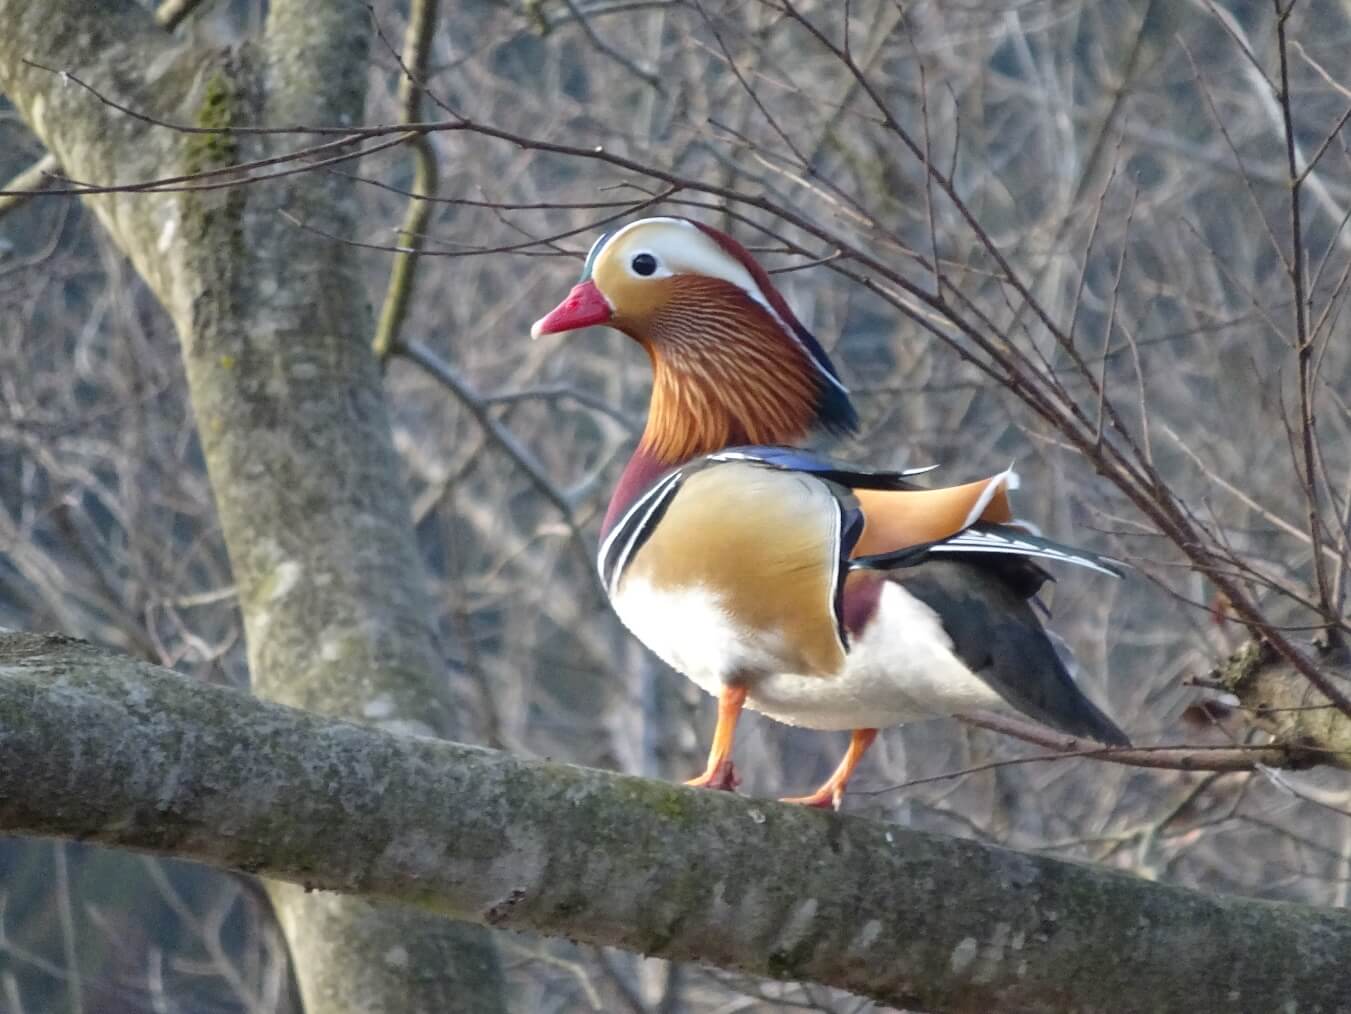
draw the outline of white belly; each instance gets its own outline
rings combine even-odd
[[[854,639],[842,669],[832,676],[804,675],[783,672],[784,651],[777,631],[748,631],[705,589],[660,590],[645,582],[626,580],[612,604],[627,627],[662,659],[714,696],[737,674],[750,677],[747,705],[783,723],[824,730],[884,727],[914,720],[1008,707],[1001,697],[957,658],[935,612],[896,583],[885,583],[876,614],[861,636]]]

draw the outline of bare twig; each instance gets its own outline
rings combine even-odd
[[[643,81],[659,93],[665,94],[666,90],[659,77],[654,73],[639,66],[630,58],[600,38],[590,23],[586,12],[579,8],[573,0],[562,0],[588,40],[597,51]]]
[[[580,559],[585,563],[585,571],[595,577],[595,569],[591,565],[591,550],[577,524],[573,499],[553,483],[530,451],[501,423],[494,417],[476,390],[436,354],[419,341],[399,340],[391,350],[417,364],[454,394],[496,444],[525,475],[530,482],[561,514]]]
[[[75,185],[68,187],[50,187],[32,196],[85,196],[116,193],[153,193],[202,191],[226,189],[312,171],[375,153],[406,142],[418,136],[417,130],[381,141],[366,148],[317,159],[313,156],[350,147],[366,138],[364,132],[350,132],[348,136],[279,155],[197,172],[119,185],[100,185],[62,178]],[[271,173],[252,175],[252,170],[301,160],[301,165]],[[0,197],[9,196],[8,192],[0,191]]]
[[[1253,771],[1262,764],[1272,767],[1287,767],[1292,765],[1291,751],[1280,745],[1232,745],[1216,746],[1168,745],[1153,747],[1110,747],[1088,744],[1083,739],[1055,732],[1043,726],[1010,716],[984,713],[960,717],[965,724],[1008,735],[1055,752],[1016,760],[1011,763],[1029,763],[1076,757],[1091,757],[1128,766],[1193,771]],[[1314,750],[1315,754],[1329,752]]]
[[[1272,0],[1276,10],[1277,46],[1280,62],[1280,84],[1277,95],[1281,111],[1290,185],[1290,212],[1292,255],[1289,268],[1294,300],[1295,322],[1295,349],[1297,358],[1300,417],[1299,431],[1302,487],[1306,502],[1309,537],[1317,550],[1324,546],[1324,528],[1321,520],[1319,482],[1315,466],[1316,412],[1312,391],[1312,371],[1314,340],[1308,329],[1301,206],[1301,190],[1304,179],[1298,164],[1289,80],[1287,26],[1294,4],[1290,2],[1284,9],[1278,0]],[[1331,624],[1334,618],[1332,591],[1322,553],[1317,551],[1313,555],[1316,586],[1322,616]]]
[[[14,177],[0,189],[0,216],[25,203],[29,198],[52,182],[54,173],[60,168],[57,161],[52,155],[46,155]]]
[[[396,241],[402,249],[395,257],[372,343],[374,353],[381,361],[387,357],[405,320],[415,281],[418,257],[432,206],[422,198],[434,194],[438,179],[437,158],[430,138],[423,134],[413,139],[409,146],[414,168],[411,196]],[[401,62],[403,73],[399,86],[398,103],[401,118],[410,122],[418,119],[428,56],[435,30],[439,0],[412,0]]]

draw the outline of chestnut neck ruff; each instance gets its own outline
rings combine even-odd
[[[647,349],[653,366],[653,385],[647,423],[641,440],[612,497],[601,532],[606,534],[636,497],[660,475],[696,457],[736,445],[796,444],[818,427],[837,433],[851,433],[858,423],[846,391],[818,365],[817,359],[797,337],[785,333],[777,320],[741,290],[719,279],[692,276],[681,279],[679,298],[671,299],[651,316],[644,333],[628,332]]]

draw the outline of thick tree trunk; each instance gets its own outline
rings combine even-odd
[[[1103,870],[844,816],[547,763],[421,737],[398,736],[255,700],[62,637],[0,634],[0,831],[67,837],[180,856],[323,889],[403,901],[449,915],[766,975],[827,983],[910,1009],[946,1012],[1212,1012],[1292,1010],[1329,1013],[1351,1009],[1351,913],[1206,895]]]
[[[170,311],[181,336],[194,410],[239,593],[254,688],[261,697],[426,736],[453,734],[451,701],[411,533],[409,505],[391,443],[377,365],[369,351],[370,315],[349,249],[288,223],[281,212],[343,232],[353,184],[340,176],[309,172],[273,184],[218,191],[90,197],[91,205]],[[119,102],[168,121],[216,128],[261,123],[358,123],[363,117],[371,16],[361,0],[273,0],[261,42],[235,54],[205,53],[180,45],[132,2],[0,0],[0,86],[72,177],[89,183],[119,183],[215,167],[300,146],[305,138],[185,134],[135,120],[25,59],[74,73]],[[485,931],[364,900],[311,895],[289,884],[271,890],[309,1013],[479,1011],[501,1009],[500,975]]]

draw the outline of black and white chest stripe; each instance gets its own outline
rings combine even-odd
[[[597,562],[599,574],[608,594],[613,598],[626,566],[636,552],[651,535],[671,502],[685,476],[685,470],[678,469],[657,481],[631,504],[600,545]]]

